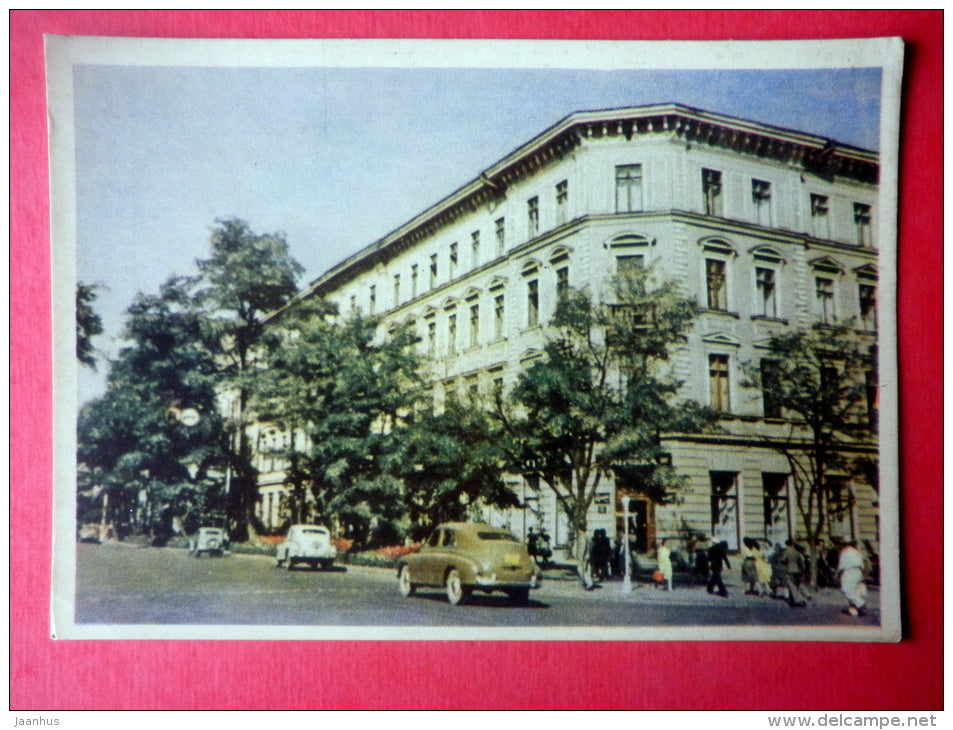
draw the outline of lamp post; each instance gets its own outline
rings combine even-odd
[[[624,539],[623,543],[624,555],[624,574],[623,589],[626,593],[631,592],[632,588],[631,577],[631,554],[629,536],[630,504],[631,498],[627,496],[623,498],[624,508]]]

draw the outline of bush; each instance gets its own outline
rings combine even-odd
[[[419,547],[419,543],[413,543],[409,545],[389,546],[378,549],[377,553],[390,560],[395,560],[402,556],[416,551]]]

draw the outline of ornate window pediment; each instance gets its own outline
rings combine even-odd
[[[843,274],[845,269],[844,266],[834,259],[830,257],[820,257],[809,262],[812,269],[830,274]]]
[[[699,246],[703,249],[706,254],[718,254],[729,257],[738,255],[736,250],[732,244],[723,238],[703,238],[698,241]]]
[[[757,260],[778,264],[785,264],[786,262],[785,258],[774,248],[767,246],[758,246],[749,250],[750,255]]]
[[[741,342],[733,336],[723,332],[714,332],[702,336],[702,341],[709,345],[714,345],[732,347],[736,348],[741,346]]]
[[[521,269],[521,276],[529,276],[537,273],[542,266],[542,265],[537,259],[529,259],[522,264]]]
[[[572,252],[572,249],[565,246],[558,246],[550,253],[549,260],[551,264],[556,264],[568,260]]]
[[[612,249],[619,248],[633,247],[652,246],[656,243],[656,239],[649,239],[643,235],[632,233],[625,233],[614,237],[604,243],[604,248]]]
[[[492,279],[487,287],[489,291],[493,292],[498,291],[504,288],[507,284],[507,280],[505,277],[501,277],[497,276]]]
[[[853,270],[856,276],[859,278],[875,281],[879,279],[879,273],[877,267],[872,264],[865,264]]]

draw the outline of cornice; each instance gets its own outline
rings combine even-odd
[[[665,134],[686,144],[701,144],[723,148],[754,157],[777,160],[827,179],[844,178],[876,185],[879,175],[879,156],[874,152],[838,143],[830,139],[672,103],[657,105],[577,112],[564,118],[478,174],[474,179],[377,241],[348,257],[311,283],[300,295],[305,297],[334,289],[343,277],[349,278],[372,267],[423,240],[463,216],[494,200],[503,198],[510,186],[555,160],[563,158],[580,145],[617,137],[628,140],[642,136]]]

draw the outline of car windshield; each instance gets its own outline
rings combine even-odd
[[[517,543],[520,541],[508,533],[500,532],[481,531],[477,533],[478,539],[489,541],[504,541]]]
[[[310,529],[305,529],[301,530],[301,534],[312,535],[326,535],[328,531],[321,529],[316,529],[312,528]]]

